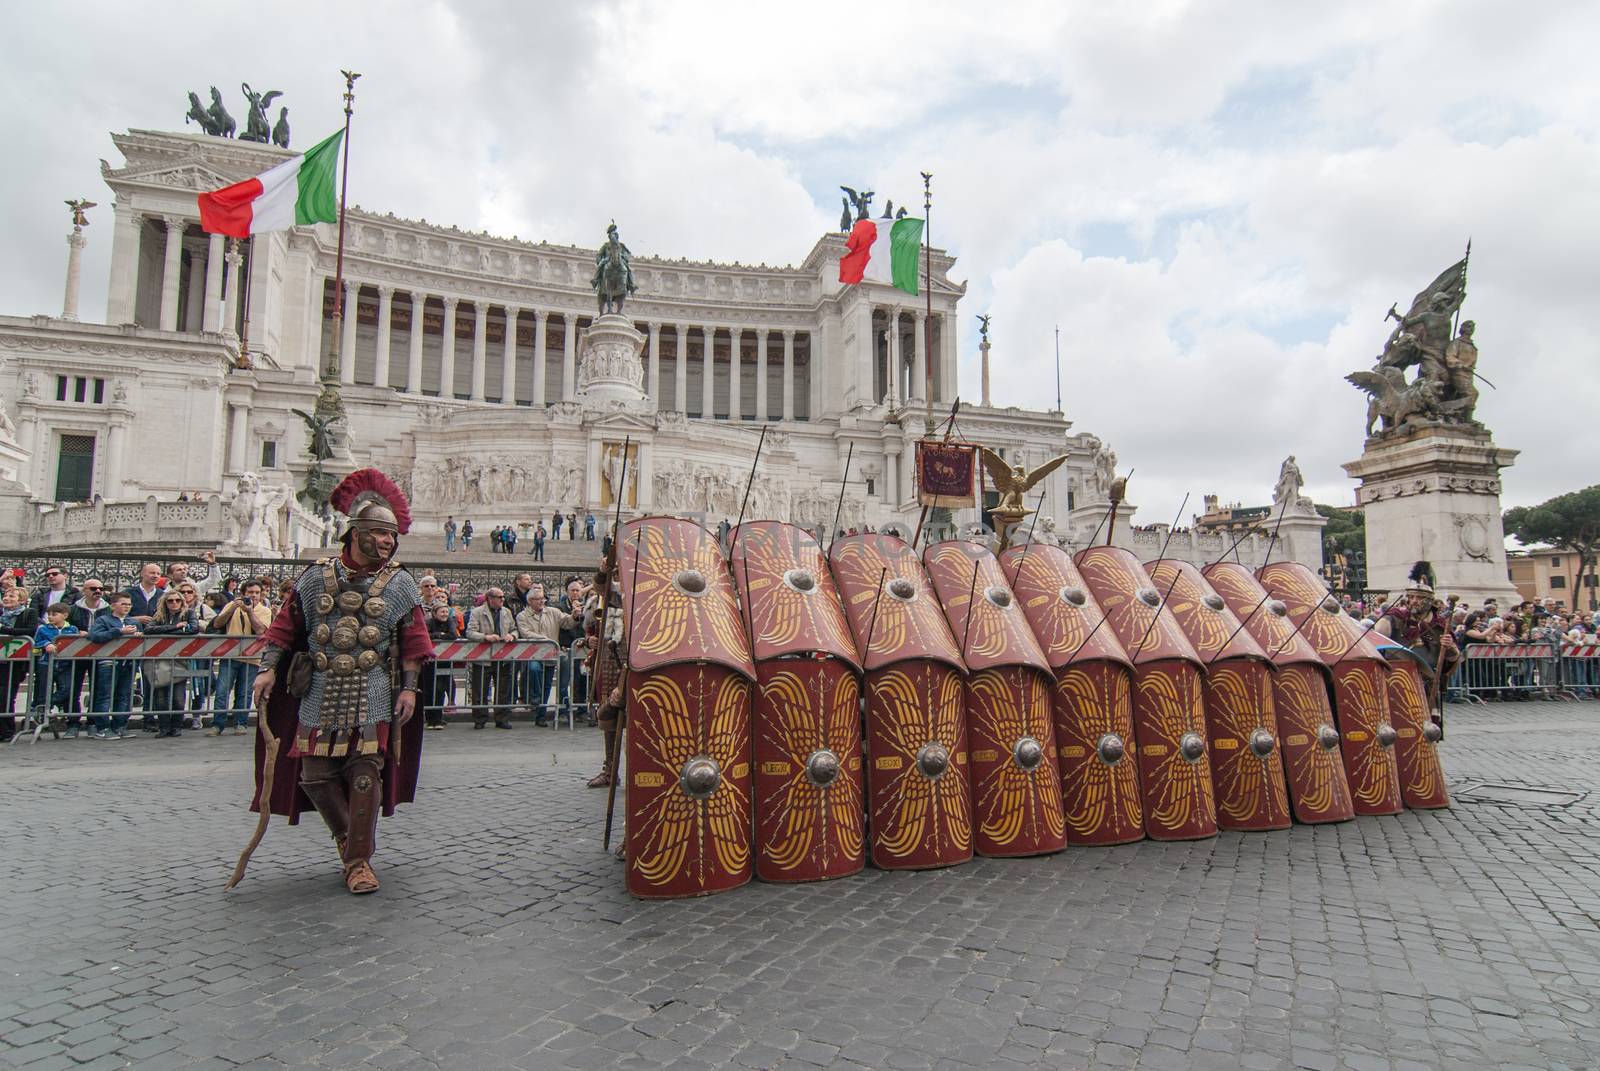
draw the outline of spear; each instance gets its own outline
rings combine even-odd
[[[1206,664],[1207,669],[1216,660],[1255,614],[1265,603],[1270,598],[1270,594],[1265,593],[1263,597],[1233,631],[1224,643]],[[1278,535],[1278,528],[1281,524],[1288,505],[1288,498],[1286,498],[1280,512],[1278,520],[1274,527],[1272,538],[1269,544],[1268,550],[1262,564],[1265,565],[1271,554]],[[1228,548],[1213,564],[1222,561],[1232,548]]]
[[[976,584],[981,566],[981,559],[975,561],[972,579],[969,589],[969,597],[967,607],[967,613],[960,650],[964,663],[966,658],[967,643],[973,618],[975,614],[974,603]]]
[[[614,807],[620,760],[622,735],[626,728],[625,718],[613,738],[608,768],[612,775],[608,788],[607,809],[603,837],[603,851],[609,851],[614,817]],[[629,587],[629,623],[634,619],[634,609],[636,602],[638,569],[642,556],[642,527],[636,530],[635,562]],[[627,683],[630,667],[629,662],[624,656],[620,686],[624,703],[626,705]],[[606,641],[603,632],[600,638],[602,646]]]
[[[1180,573],[1175,571],[1173,579],[1161,600],[1156,607],[1150,623],[1129,660],[1134,662],[1159,618],[1159,615],[1172,591],[1175,586]],[[1187,503],[1189,495],[1187,492],[1164,542],[1161,553],[1158,558],[1165,557],[1166,550],[1174,533],[1178,522]]]
[[[829,551],[836,537],[840,515],[842,510],[842,504],[846,493],[850,463],[853,453],[853,440],[848,445],[846,463],[844,467],[844,473],[841,480],[841,488],[832,527],[827,534],[828,545]]]

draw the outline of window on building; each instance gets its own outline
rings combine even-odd
[[[61,435],[56,484],[55,500],[61,502],[86,501],[92,497],[93,464],[96,438],[91,434],[65,434]]]
[[[1564,589],[1566,586],[1566,577],[1559,575],[1552,575],[1550,579],[1550,587],[1553,589]]]
[[[56,375],[56,401],[61,402],[104,404],[104,378],[98,377]]]
[[[1560,556],[1556,556],[1552,555],[1550,559],[1550,564],[1552,568],[1560,568],[1562,563]]]
[[[866,495],[871,496],[876,494],[875,487],[875,480],[872,478],[867,478],[865,482],[866,486]]]
[[[278,444],[274,441],[264,441],[261,445],[261,456],[260,467],[264,469],[273,469],[277,467],[277,460]]]
[[[1592,572],[1583,576],[1583,586],[1586,587],[1593,588],[1597,586],[1597,578]]]

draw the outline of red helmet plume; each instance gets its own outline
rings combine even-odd
[[[363,514],[372,513],[370,520],[382,524],[390,519],[381,516],[385,510],[392,515],[393,525],[401,536],[409,531],[411,520],[408,502],[402,490],[388,477],[378,469],[369,467],[353,471],[334,488],[329,500],[331,507],[350,518],[352,528],[363,521]]]

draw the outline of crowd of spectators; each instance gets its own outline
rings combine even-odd
[[[50,718],[66,738],[128,739],[135,730],[170,739],[189,729],[207,729],[210,736],[245,735],[251,712],[251,692],[259,667],[257,659],[58,658],[61,640],[81,635],[96,643],[137,636],[212,634],[246,638],[263,634],[292,588],[292,581],[222,575],[210,553],[194,576],[185,563],[143,566],[135,583],[116,591],[94,575],[75,583],[65,566],[48,566],[41,577],[30,578],[13,569],[0,571],[0,639],[20,656],[0,659],[0,743],[16,732],[16,715],[30,709],[36,719]],[[417,575],[427,626],[437,648],[457,639],[485,643],[543,639],[553,644],[549,659],[478,665],[441,661],[427,666],[422,692],[426,728],[444,729],[447,714],[471,715],[475,727],[511,728],[513,715],[531,715],[536,722],[594,720],[588,697],[588,655],[597,618],[593,579],[568,577],[561,590],[548,592],[530,573],[518,573],[509,584],[471,593],[441,584],[431,569]],[[27,640],[32,652],[23,657],[17,640]]]

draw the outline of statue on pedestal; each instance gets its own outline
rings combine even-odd
[[[1280,467],[1280,472],[1273,494],[1273,513],[1280,516],[1286,512],[1309,513],[1314,512],[1314,506],[1309,497],[1300,494],[1300,489],[1304,484],[1303,476],[1296,462],[1294,455],[1289,455]]]
[[[1021,464],[1010,465],[996,452],[986,447],[979,446],[980,457],[1000,497],[998,504],[989,510],[1000,536],[1000,551],[1010,544],[1009,531],[1024,518],[1036,511],[1025,506],[1024,494],[1067,460],[1068,455],[1059,455],[1030,471]]]
[[[256,94],[247,83],[241,83],[241,89],[248,101],[246,130],[238,139],[266,144],[272,140],[272,128],[266,114],[274,99],[283,95],[280,91],[270,91],[264,94]]]
[[[1473,382],[1478,351],[1473,340],[1474,322],[1465,320],[1453,340],[1451,327],[1464,302],[1470,242],[1465,256],[1438,276],[1428,287],[1416,295],[1408,313],[1401,316],[1393,305],[1385,318],[1398,321],[1372,371],[1349,374],[1345,379],[1370,395],[1367,423],[1368,438],[1418,422],[1476,425],[1473,416],[1478,394]],[[1405,372],[1414,366],[1418,372],[1408,381]]]
[[[231,138],[235,136],[236,122],[223,105],[220,92],[212,85],[210,92],[212,102],[209,107],[202,106],[197,93],[189,92],[190,108],[185,117],[185,122],[197,122],[207,135]]]
[[[624,300],[637,289],[631,266],[631,254],[626,245],[620,242],[617,226],[613,220],[607,228],[607,241],[596,253],[596,268],[590,284],[597,294],[598,308],[601,316],[612,312],[622,315]]]

